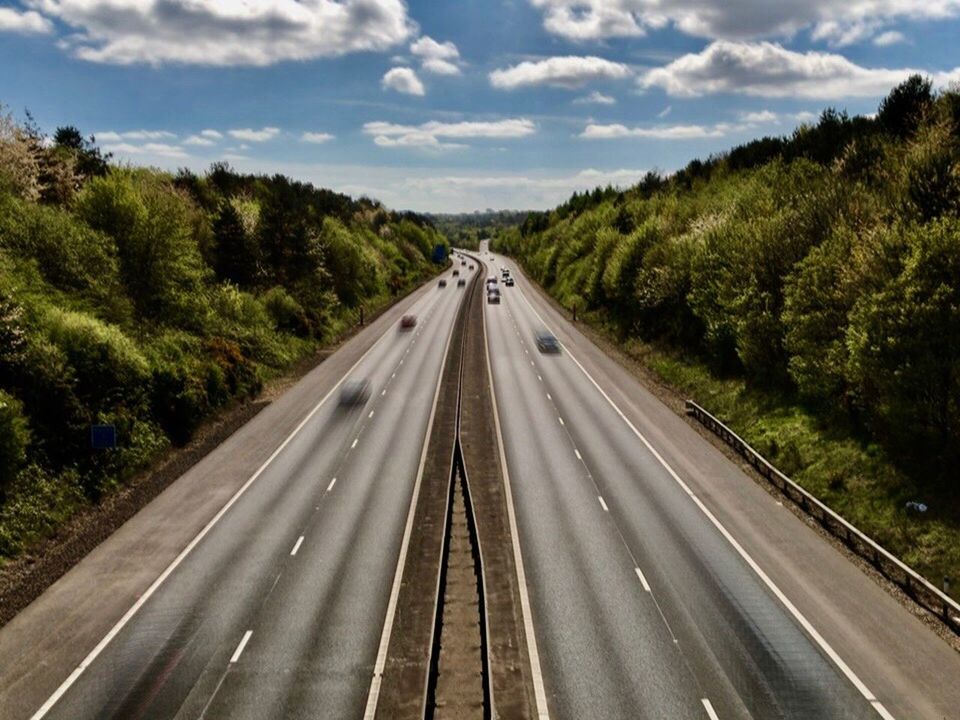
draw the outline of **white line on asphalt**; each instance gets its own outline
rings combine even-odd
[[[563,418],[558,416],[558,419],[561,426],[565,425],[564,424]]]
[[[295,556],[300,547],[304,540],[304,536],[300,536],[293,547],[290,553],[291,556]]]
[[[536,638],[531,615],[531,608],[519,539],[518,530],[509,474],[507,465],[496,397],[493,381],[493,373],[490,359],[489,344],[486,329],[486,322],[484,322],[484,346],[498,448],[504,483],[508,518],[511,534],[525,634],[531,670],[538,716],[540,720],[549,720],[549,715]],[[484,318],[486,315],[486,306],[483,306]]]
[[[359,438],[357,436],[351,445],[351,449],[355,448],[358,443]]]
[[[419,494],[443,378],[443,363],[438,374],[433,402],[427,424],[427,428],[422,447],[421,455],[403,536],[401,543],[399,557],[394,577],[381,636],[364,714],[364,720],[374,720],[378,703],[379,696],[399,595]],[[443,353],[444,361],[448,354],[455,323],[451,323]]]
[[[537,376],[539,381],[541,382],[543,381],[542,376],[538,374]]]
[[[252,630],[247,630],[244,634],[234,653],[230,660],[231,665],[232,664],[236,663],[239,659],[252,635]]]
[[[605,512],[609,512],[609,509],[602,496],[598,496],[598,499],[601,506]]]
[[[652,593],[651,589],[644,575],[639,567],[635,567],[635,571],[642,585],[644,590],[649,593]]]
[[[386,394],[387,390],[385,389],[383,389],[381,393],[381,396],[384,396]]]
[[[40,720],[45,717],[59,700],[139,611],[157,590],[241,497],[312,418],[339,387],[370,353],[389,336],[385,332],[363,353],[263,463],[237,491],[140,596],[137,600],[34,714],[30,720]]]
[[[552,397],[551,397],[550,393],[547,393],[546,395],[548,399],[552,401]]]
[[[368,415],[368,419],[372,418],[374,415],[375,411],[373,410],[372,409]]]
[[[895,720],[893,716],[831,646],[827,642],[810,622],[789,599],[707,507],[692,491],[647,439],[628,418],[568,348],[567,355],[578,367],[625,423],[674,480],[691,498],[698,507],[748,565],[815,642],[828,656],[846,677],[884,720]],[[547,328],[547,323],[526,297],[521,293],[524,301]]]
[[[336,482],[337,482],[337,478],[335,476],[330,482],[327,488],[327,492],[330,492],[333,488]]]
[[[720,720],[712,705],[708,698],[702,698],[702,703],[705,709],[710,720]]]
[[[535,365],[533,361],[530,361],[530,365],[532,366],[536,366]]]
[[[582,461],[582,457],[578,449],[574,448],[574,451],[576,455],[577,459]]]
[[[394,379],[396,375],[396,372],[393,372],[391,376],[391,379]]]

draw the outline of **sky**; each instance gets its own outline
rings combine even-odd
[[[220,159],[245,172],[281,173],[355,196],[368,195],[393,208],[432,212],[547,208],[562,202],[574,191],[602,185],[629,186],[649,169],[665,172],[759,136],[786,134],[829,107],[870,115],[890,88],[913,72],[922,72],[942,88],[960,80],[960,0],[174,0],[0,0],[0,102],[21,119],[27,109],[45,131],[73,124],[124,163],[201,171]]]

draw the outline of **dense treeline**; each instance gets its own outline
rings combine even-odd
[[[262,382],[352,324],[359,306],[378,306],[429,275],[433,249],[446,241],[428,221],[412,214],[396,214],[369,200],[358,200],[279,176],[244,176],[217,164],[204,176],[116,166],[74,128],[63,128],[47,139],[31,121],[19,124],[0,111],[0,556],[15,554],[31,538],[151,462],[166,446],[185,442],[203,419],[232,399],[258,392]],[[107,453],[90,451],[90,425],[98,423],[116,425],[120,447]]]
[[[482,212],[478,211],[470,213],[448,214],[431,214],[427,216],[430,220],[454,246],[469,249],[477,250],[481,240],[490,238],[499,231],[519,224],[527,216],[527,212],[523,211],[499,210],[488,210]]]
[[[623,192],[601,190],[576,196],[555,211],[530,214],[518,228],[499,234],[498,247],[518,257],[531,274],[568,307],[574,306],[624,339],[637,338],[702,359],[718,377],[743,377],[749,385],[791,395],[830,421],[838,421],[876,443],[939,497],[957,498],[956,467],[960,457],[960,91],[933,92],[929,81],[914,76],[892,91],[872,119],[826,110],[816,124],[802,126],[789,137],[760,139],[704,161],[694,161],[668,178],[652,172],[638,185]]]

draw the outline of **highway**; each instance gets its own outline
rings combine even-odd
[[[219,464],[236,463],[229,477],[245,481],[228,501],[159,577],[139,578],[135,596],[111,605],[111,594],[128,592],[121,570],[128,554],[142,553],[141,563],[150,564],[154,533],[163,532],[163,511],[170,522],[190,508],[190,494],[177,484],[202,481],[185,476],[167,490],[177,502],[155,501],[126,525],[106,561],[101,551],[90,556],[0,632],[0,715],[6,719],[35,716],[68,720],[119,718],[317,718],[362,716],[367,699],[448,337],[463,291],[453,279],[445,289],[433,282],[391,312],[361,343],[369,345],[347,372],[335,361],[327,378],[322,365],[290,392],[301,416],[292,433],[278,432],[265,411],[250,424],[279,451],[248,479],[244,446],[252,436],[231,438],[217,453]],[[63,605],[65,594],[81,604],[99,594],[109,633],[80,633],[74,622],[54,622],[53,616],[77,612]],[[370,380],[370,399],[360,407],[339,407],[339,378]],[[401,310],[420,317],[414,330],[399,331],[396,320]],[[81,672],[74,670],[91,650]],[[93,616],[97,605],[83,610]]]
[[[512,261],[497,255],[490,266],[511,268],[517,286],[502,288],[502,305],[485,305],[489,353],[548,710],[551,718],[956,718],[960,657],[875,584],[586,339],[535,290]],[[565,346],[560,355],[540,354],[534,340],[536,330],[550,328]]]
[[[799,718],[929,720],[959,717],[960,656],[889,594],[759,485],[559,313],[508,259],[497,256],[490,267],[511,267],[517,286],[502,289],[502,305],[483,305],[486,339],[508,495],[526,633],[540,715],[558,720],[586,718],[754,719]],[[1,720],[116,718],[363,718],[390,614],[447,341],[463,293],[447,270],[448,288],[429,283],[387,311],[202,460],[0,630],[0,716]],[[371,397],[359,408],[338,407],[343,381],[368,378]],[[533,335],[547,326],[564,345],[557,356],[539,353]],[[397,323],[405,312],[419,316],[417,327],[403,333]]]

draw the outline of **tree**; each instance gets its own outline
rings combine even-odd
[[[109,161],[112,157],[111,152],[104,155],[95,143],[95,137],[84,138],[79,130],[73,126],[63,126],[57,128],[53,138],[55,147],[70,151],[76,159],[76,169],[79,174],[86,178],[103,176],[109,171]]]
[[[881,126],[890,134],[901,139],[906,139],[913,136],[933,103],[932,81],[918,74],[914,74],[893,89],[881,103],[878,110],[877,119]]]
[[[215,271],[220,278],[233,282],[242,287],[247,288],[252,286],[256,277],[258,259],[253,249],[256,239],[248,236],[241,216],[234,204],[225,200],[221,205],[219,213],[214,220],[213,225],[216,247],[215,260]]]

